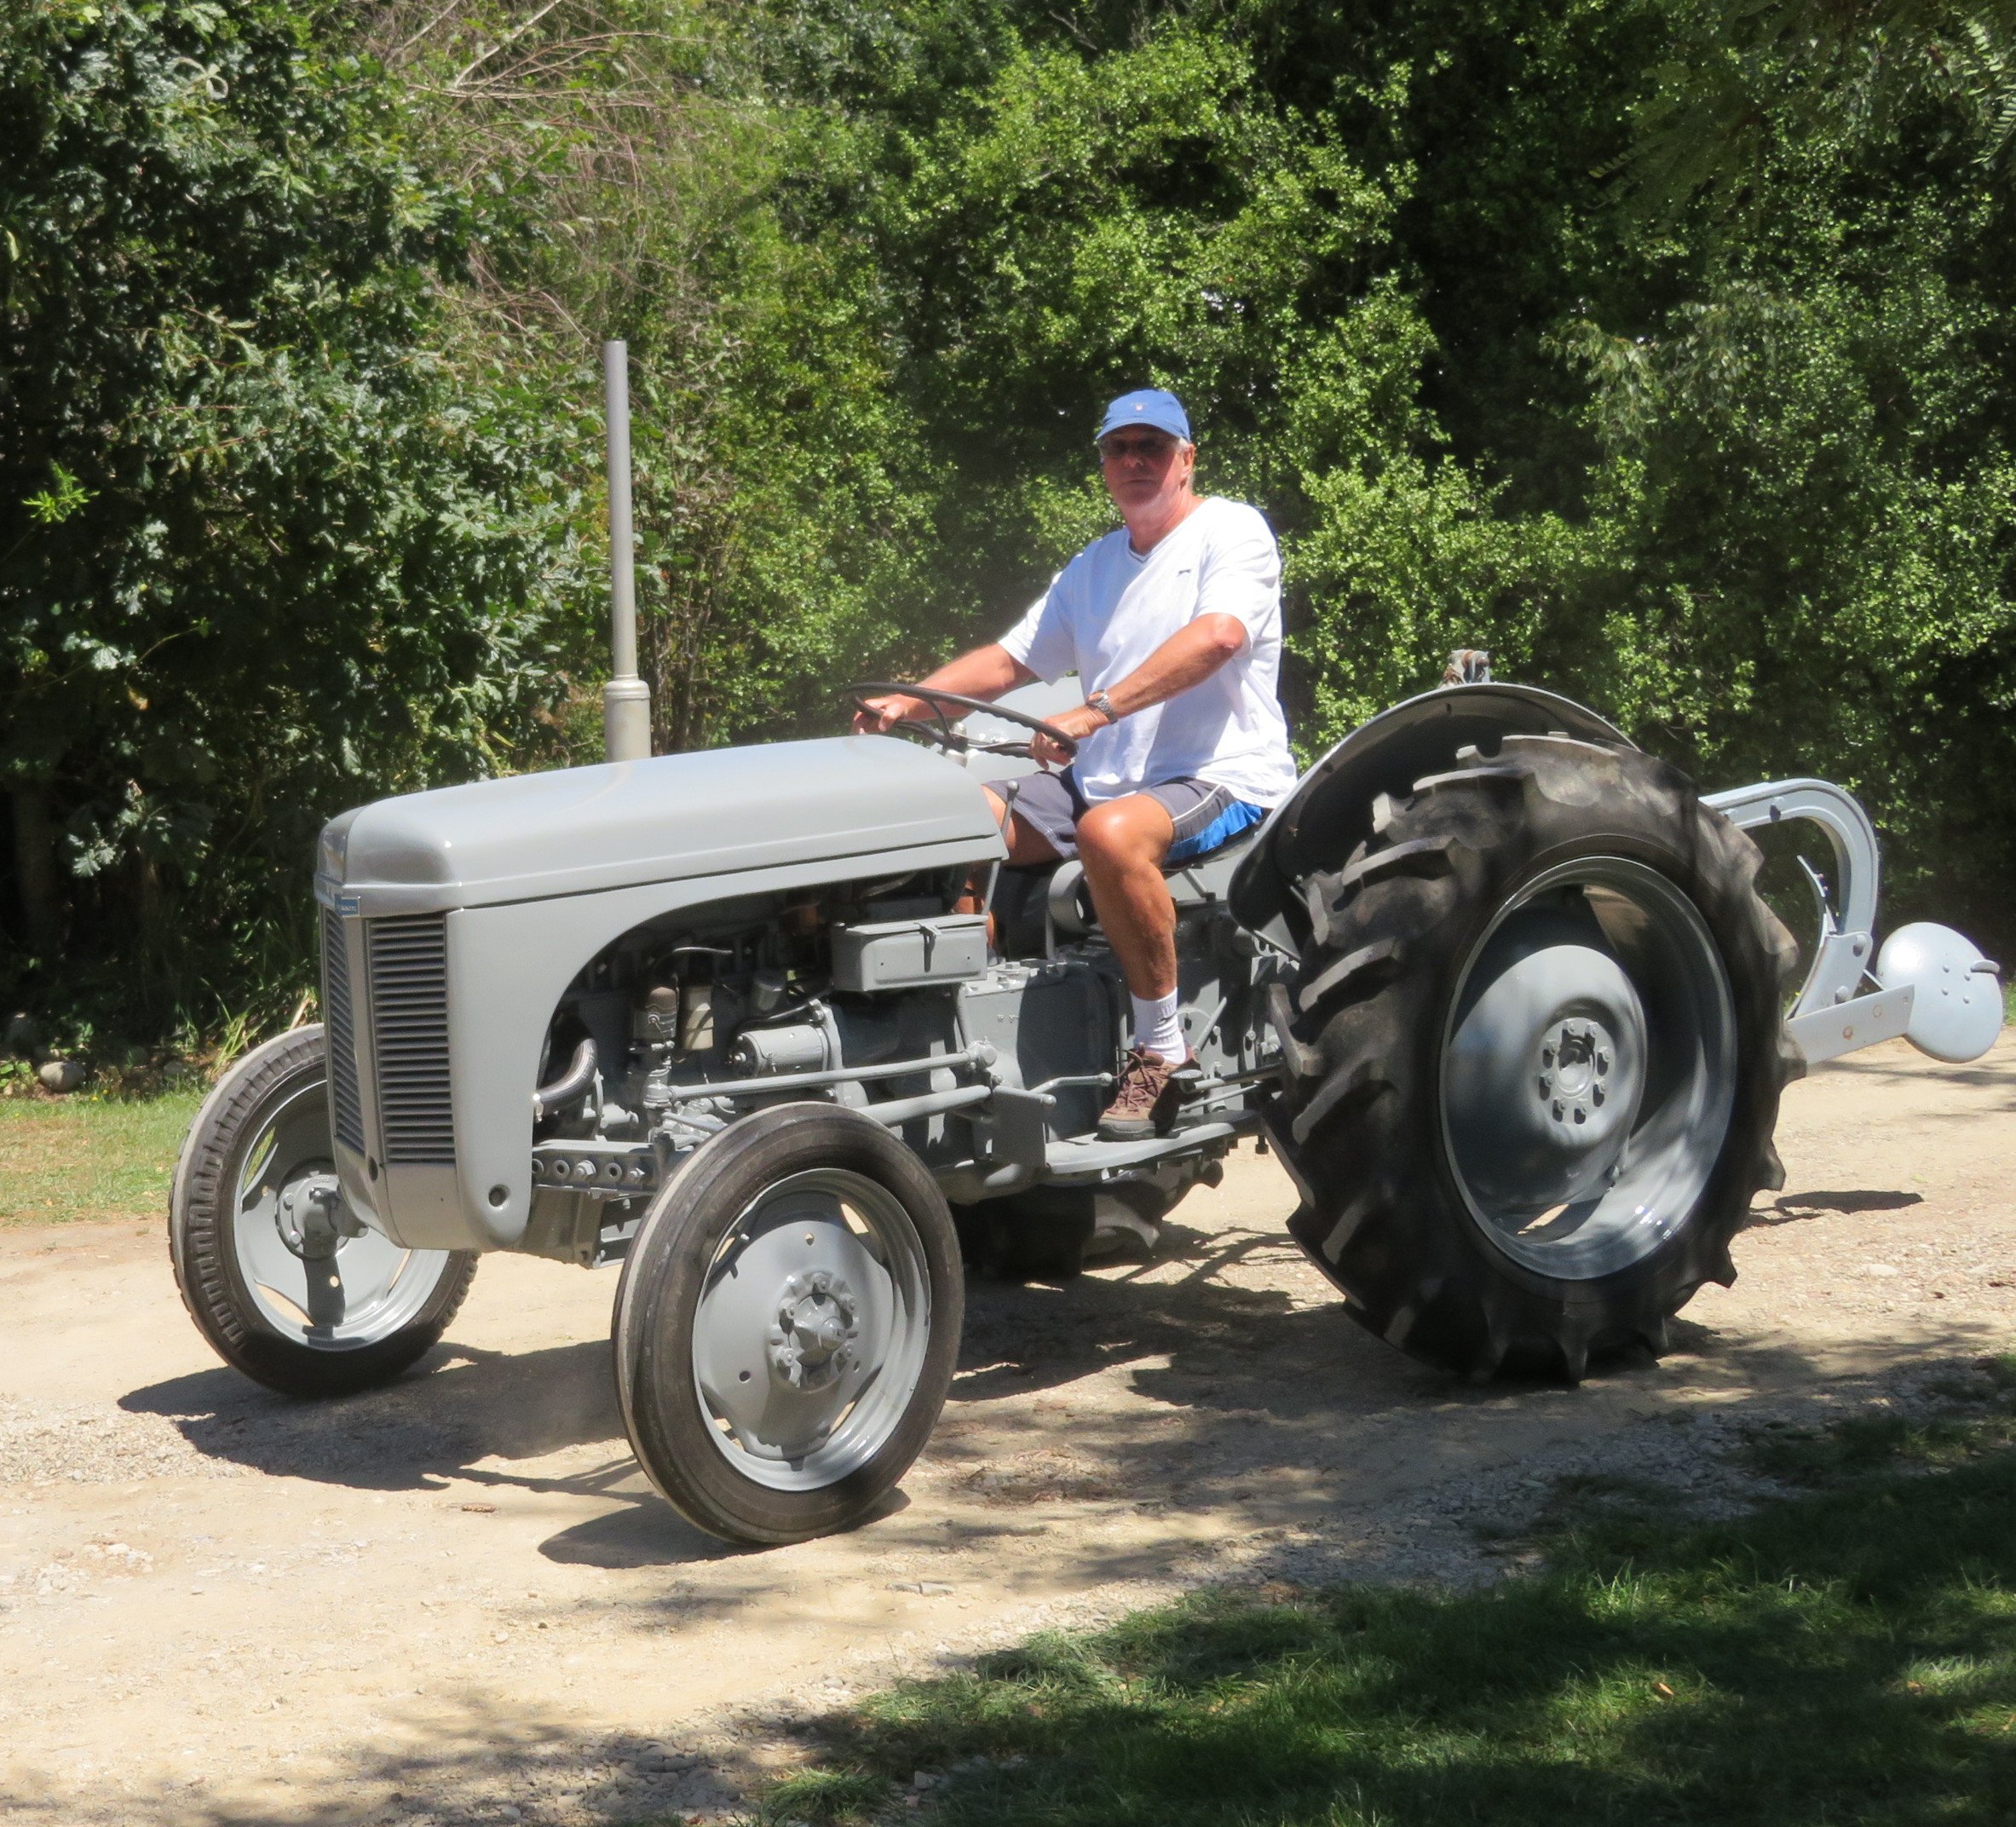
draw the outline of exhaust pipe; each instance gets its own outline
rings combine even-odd
[[[609,762],[639,760],[650,757],[649,689],[638,675],[635,597],[627,348],[625,342],[612,339],[603,343],[612,592],[612,675],[604,689],[605,758]]]

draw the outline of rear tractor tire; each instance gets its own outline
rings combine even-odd
[[[187,1311],[225,1362],[263,1385],[291,1397],[334,1397],[389,1383],[436,1344],[466,1295],[477,1265],[475,1254],[404,1249],[350,1214],[334,1169],[324,1030],[317,1024],[293,1029],[246,1054],[223,1075],[200,1108],[177,1163],[170,1190],[170,1238],[174,1271]]]
[[[773,1546],[832,1532],[868,1518],[904,1474],[929,1438],[951,1386],[963,1322],[964,1288],[953,1219],[935,1181],[918,1157],[882,1125],[844,1107],[807,1102],[771,1106],[738,1121],[695,1149],[651,1203],[626,1257],[617,1299],[613,1355],[619,1406],[634,1451],[654,1485],[691,1524],[729,1542]]]
[[[1582,1376],[1589,1357],[1638,1345],[1664,1351],[1668,1321],[1707,1280],[1732,1281],[1730,1245],[1758,1189],[1783,1184],[1772,1138],[1782,1087],[1801,1067],[1783,1031],[1782,1000],[1797,947],[1754,889],[1762,855],[1673,768],[1642,752],[1561,737],[1508,736],[1494,757],[1466,749],[1453,769],[1374,804],[1372,836],[1339,868],[1302,883],[1311,930],[1296,983],[1274,989],[1270,1011],[1289,1068],[1268,1125],[1305,1197],[1290,1229],[1367,1328],[1422,1360],[1481,1380],[1503,1369]]]

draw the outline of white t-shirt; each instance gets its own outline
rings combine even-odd
[[[1221,498],[1207,498],[1144,556],[1133,553],[1124,527],[1088,545],[1054,578],[1046,593],[1000,643],[1017,660],[1048,682],[1075,670],[1088,693],[1117,684],[1179,630],[1201,616],[1222,613],[1237,619],[1248,631],[1243,650],[1197,686],[1092,734],[1080,742],[1074,772],[1085,798],[1096,803],[1180,776],[1197,776],[1259,806],[1271,807],[1287,796],[1297,777],[1276,694],[1282,635],[1279,554],[1271,530],[1257,509]]]

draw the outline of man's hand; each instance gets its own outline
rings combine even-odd
[[[1101,712],[1086,704],[1045,718],[1045,722],[1079,743],[1101,728],[1107,727],[1108,720]],[[1068,752],[1041,732],[1031,732],[1030,747],[1033,758],[1045,765],[1063,766],[1074,758],[1072,752]]]
[[[893,694],[866,700],[864,707],[855,712],[851,726],[857,734],[886,734],[897,721],[931,722],[935,718],[930,702],[908,694]]]
[[[1037,677],[996,643],[972,650],[930,674],[918,684],[988,701],[1017,686],[1030,683]],[[866,707],[855,712],[852,728],[862,734],[884,734],[899,720],[935,724],[939,720],[931,700],[905,691],[866,700]],[[948,718],[957,721],[948,706]]]

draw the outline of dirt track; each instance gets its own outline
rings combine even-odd
[[[1489,1569],[1477,1527],[1518,1522],[1564,1470],[1639,1469],[1714,1501],[1713,1449],[1749,1421],[1883,1402],[1932,1366],[2016,1342],[2016,1041],[1973,1068],[1939,1068],[1896,1044],[1824,1069],[1789,1093],[1779,1137],[1790,1179],[1736,1248],[1742,1280],[1694,1302],[1663,1364],[1608,1370],[1579,1389],[1452,1386],[1355,1329],[1280,1230],[1291,1200],[1273,1162],[1243,1153],[1222,1188],[1185,1202],[1155,1265],[1102,1271],[1066,1288],[977,1287],[962,1372],[935,1443],[890,1514],[846,1538],[740,1554],[687,1530],[648,1491],[629,1456],[610,1398],[605,1335],[614,1277],[497,1258],[428,1371],[382,1393],[314,1409],[270,1398],[216,1364],[179,1309],[158,1230],[95,1224],[0,1232],[0,1819],[64,1827],[95,1823],[603,1822],[725,1807],[730,1785],[790,1754],[783,1725],[846,1691],[1046,1623],[1090,1618],[1208,1577],[1476,1577]]]

